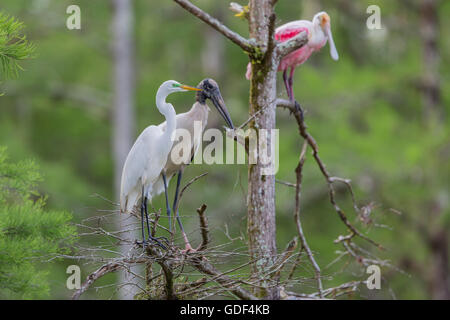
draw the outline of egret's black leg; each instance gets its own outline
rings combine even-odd
[[[169,224],[169,232],[172,232],[172,228],[171,213],[171,209],[169,204],[168,195],[168,190],[167,181],[165,173],[162,173],[163,182],[164,184],[165,196],[167,213]]]
[[[151,241],[155,242],[158,245],[163,249],[167,248],[156,238],[152,236],[150,231],[148,214],[147,207],[147,198],[144,194],[144,190],[142,188],[141,214],[141,218],[142,236],[143,240],[142,244],[145,249],[147,242],[145,238],[144,216],[145,214],[145,219],[147,224],[148,240],[148,242]]]
[[[148,199],[146,196],[144,202],[145,203],[144,206],[146,217],[147,228],[149,239],[157,243],[164,249],[167,249],[157,240],[161,239],[164,240],[168,245],[169,243],[169,242],[167,238],[163,237],[153,237],[153,235],[151,234],[149,222],[148,213],[148,209],[147,205],[148,203]]]
[[[283,72],[283,78],[287,94],[290,100],[292,100],[292,98],[290,94],[290,90],[289,81],[287,75],[287,70],[286,68]]]
[[[148,200],[146,196],[143,198],[145,217],[146,219],[147,229],[148,236],[150,239],[151,235],[149,223],[148,212],[147,204]]]
[[[145,247],[146,240],[145,237],[144,220],[144,214],[145,210],[144,206],[144,200],[142,200],[141,205],[141,222],[142,236],[143,246]],[[144,192],[142,188],[142,199],[144,199]]]

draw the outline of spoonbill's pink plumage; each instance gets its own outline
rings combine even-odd
[[[319,50],[329,42],[331,56],[334,60],[338,60],[338,54],[333,39],[331,31],[330,18],[326,12],[319,12],[314,17],[312,21],[305,20],[301,20],[290,22],[279,27],[275,31],[275,39],[280,42],[284,42],[294,37],[305,30],[308,36],[308,43],[301,48],[284,57],[279,64],[278,71],[283,71],[283,77],[289,99],[294,100],[292,86],[294,70],[299,65],[303,64],[310,56],[314,52]],[[246,78],[250,80],[251,74],[251,66],[250,62],[247,66]],[[287,70],[291,68],[289,76],[287,78]]]

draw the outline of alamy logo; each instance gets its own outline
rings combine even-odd
[[[190,131],[182,128],[176,129],[173,139],[174,142],[170,156],[171,162],[177,165],[184,163],[187,164],[191,162],[194,164],[245,164],[247,153],[248,164],[259,164],[261,168],[261,175],[272,175],[276,174],[279,168],[279,129],[270,130],[262,129],[257,130],[253,129],[249,129],[245,131],[241,129],[232,130],[228,129],[225,137],[220,130],[213,128],[208,129],[203,132],[202,121],[194,121],[193,135]],[[238,142],[238,146],[235,153],[235,144],[234,140]],[[194,159],[191,159],[192,155],[193,150],[195,154]],[[203,142],[210,142],[204,147]]]
[[[66,13],[71,15],[66,19],[66,27],[70,30],[75,30],[73,29],[80,30],[81,28],[81,10],[79,6],[77,5],[71,5],[67,7],[66,12]]]
[[[80,267],[77,265],[71,265],[67,267],[66,272],[66,273],[71,275],[66,279],[66,285],[67,289],[72,290],[77,289],[77,290],[81,288],[81,274]]]
[[[367,19],[366,21],[366,25],[369,30],[382,29],[381,24],[381,10],[379,6],[377,5],[371,5],[367,7],[366,13],[371,14]]]
[[[377,289],[381,289],[381,271],[379,266],[377,265],[371,265],[367,267],[366,273],[371,274],[368,278],[366,282],[366,285],[369,290]]]

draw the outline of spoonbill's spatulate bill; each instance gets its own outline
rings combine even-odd
[[[121,212],[131,212],[140,203],[143,245],[147,242],[145,235],[144,224],[144,214],[147,223],[148,241],[152,241],[165,248],[159,240],[151,235],[149,226],[147,206],[147,201],[157,194],[154,185],[162,175],[168,156],[173,144],[172,137],[176,129],[176,114],[173,105],[166,102],[167,96],[172,93],[186,91],[200,91],[200,89],[183,85],[173,80],[170,80],[163,83],[159,88],[156,95],[156,105],[160,113],[166,118],[166,122],[158,126],[152,125],[148,127],[140,134],[127,156],[122,172],[120,196],[120,208]]]
[[[275,39],[280,42],[284,42],[294,37],[304,30],[308,36],[308,43],[301,48],[289,54],[283,58],[279,65],[278,71],[283,71],[283,78],[287,93],[290,100],[294,101],[293,86],[293,76],[296,67],[306,62],[312,53],[321,49],[328,41],[330,48],[330,54],[333,60],[338,60],[339,56],[335,46],[331,30],[330,17],[326,12],[319,12],[314,17],[312,21],[304,20],[293,21],[285,24],[279,27],[275,30]],[[247,69],[246,78],[250,80],[251,72],[251,65],[249,62]],[[290,68],[289,77],[287,74],[289,67]]]

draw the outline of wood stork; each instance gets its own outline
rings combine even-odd
[[[171,210],[170,210],[167,190],[170,179],[178,172],[177,182],[173,206],[173,210],[176,211],[176,216],[185,244],[185,252],[194,251],[189,242],[180,219],[178,205],[179,188],[184,169],[192,160],[197,152],[198,148],[201,143],[202,135],[194,135],[194,125],[196,121],[201,121],[202,133],[206,126],[210,109],[206,103],[207,99],[211,100],[214,106],[224,119],[228,126],[232,129],[235,129],[229,113],[222,97],[217,82],[208,78],[201,81],[198,86],[201,91],[197,91],[196,101],[188,112],[178,114],[176,117],[176,125],[177,129],[183,129],[189,132],[191,151],[190,155],[182,158],[188,159],[188,161],[179,163],[175,163],[170,154],[164,169],[152,188],[160,194],[164,189],[166,200],[167,214],[169,218],[170,232],[171,230]],[[176,145],[182,141],[178,141],[173,144],[172,149],[175,149]],[[161,123],[162,130],[165,130],[166,123]]]
[[[148,127],[140,134],[127,156],[122,172],[120,196],[120,208],[121,212],[131,212],[134,208],[140,202],[143,245],[145,246],[146,242],[144,226],[144,213],[146,218],[148,237],[149,241],[153,241],[162,247],[165,248],[156,238],[151,235],[148,221],[147,200],[151,200],[153,196],[157,195],[159,190],[153,186],[160,178],[173,144],[173,138],[176,128],[176,114],[173,105],[166,102],[167,96],[172,93],[186,91],[200,91],[201,89],[183,85],[173,80],[168,80],[161,85],[158,90],[156,96],[156,105],[160,113],[166,118],[166,122],[158,126],[152,125]]]
[[[293,76],[296,67],[306,62],[312,53],[321,49],[328,41],[330,46],[330,53],[332,58],[336,61],[340,59],[334,43],[331,30],[330,17],[326,12],[323,11],[318,13],[314,16],[312,21],[302,20],[293,21],[285,24],[279,27],[275,30],[275,38],[277,41],[284,42],[294,37],[302,31],[306,31],[309,39],[307,44],[284,57],[279,64],[278,71],[283,71],[283,78],[287,93],[290,100],[294,101],[293,86]],[[251,72],[251,66],[250,62],[247,66],[246,78],[250,80]],[[287,76],[287,72],[290,67],[289,77]]]

